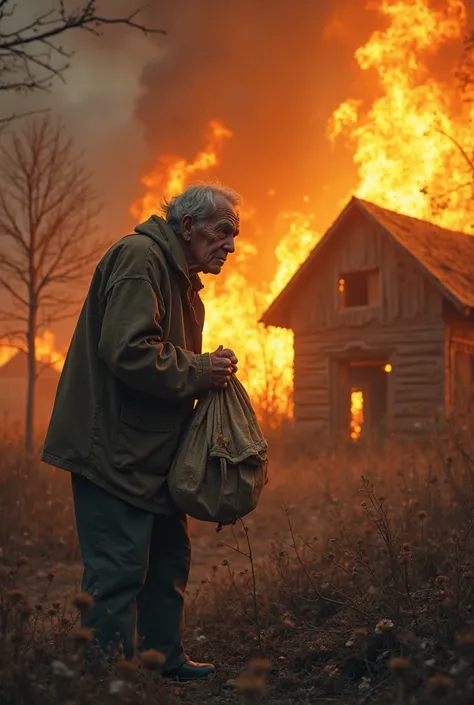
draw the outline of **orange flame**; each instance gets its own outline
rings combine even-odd
[[[360,439],[362,432],[362,428],[364,421],[364,401],[363,390],[356,389],[351,391],[351,418],[350,427],[351,429],[350,436],[352,440],[356,441]]]
[[[42,336],[36,337],[36,358],[37,362],[53,367],[56,371],[61,372],[65,359],[64,355],[55,349],[55,335],[47,329]],[[17,343],[14,341],[7,341],[2,345],[0,340],[0,367],[4,366],[10,360],[21,350],[26,351],[24,343]]]
[[[248,263],[257,256],[257,249],[240,237],[237,250],[222,279],[207,278],[203,297],[206,305],[206,320],[203,345],[205,350],[214,350],[221,344],[234,349],[239,358],[239,376],[251,395],[260,413],[272,417],[276,414],[291,414],[291,394],[293,379],[293,335],[288,331],[272,329],[266,330],[257,320],[271,301],[285,285],[316,243],[318,236],[312,225],[313,216],[297,212],[280,214],[276,227],[282,237],[276,251],[278,265],[272,281],[255,286],[249,284]],[[218,122],[214,121],[209,124],[210,134],[206,148],[190,163],[181,158],[159,157],[154,170],[141,180],[148,192],[132,204],[130,211],[137,220],[144,220],[157,211],[160,199],[170,197],[180,192],[198,172],[206,172],[220,163],[220,152],[224,140],[232,136],[232,132]]]
[[[460,105],[456,90],[430,75],[427,61],[445,45],[462,37],[466,24],[466,9],[462,0],[446,0],[443,10],[426,0],[379,0],[377,8],[388,22],[387,28],[373,33],[368,42],[357,50],[355,57],[361,70],[374,72],[380,85],[381,96],[367,108],[359,98],[350,98],[336,109],[328,126],[328,136],[333,141],[344,135],[353,151],[353,160],[358,167],[359,183],[354,191],[357,195],[410,215],[435,221],[446,227],[467,230],[473,221],[467,197],[472,179],[466,179],[467,163],[457,145],[469,144],[474,105]],[[291,414],[293,346],[292,334],[288,331],[263,328],[256,322],[262,312],[285,285],[319,239],[310,213],[279,213],[275,228],[279,241],[276,251],[278,264],[273,279],[265,284],[250,285],[249,264],[257,255],[255,247],[239,239],[238,250],[223,278],[207,280],[204,296],[207,312],[204,342],[206,350],[213,349],[220,344],[234,348],[240,359],[240,376],[261,413]],[[212,122],[207,147],[190,163],[180,158],[160,158],[154,170],[142,180],[147,192],[132,207],[133,216],[141,221],[157,210],[159,199],[179,192],[195,174],[219,166],[222,143],[232,133],[218,122]],[[457,188],[451,189],[448,208],[433,211],[430,196],[436,199],[445,193],[447,174]],[[352,400],[354,416],[363,415],[363,398],[356,394]],[[355,433],[361,424],[355,420]]]
[[[158,210],[160,199],[167,199],[181,192],[197,172],[205,172],[218,164],[220,155],[224,142],[233,135],[223,124],[216,120],[209,123],[208,143],[204,150],[198,153],[193,162],[189,163],[184,159],[168,155],[159,157],[155,166],[148,174],[141,178],[141,182],[147,189],[146,194],[131,205],[130,212],[132,216],[141,222],[147,219]]]
[[[472,212],[467,205],[471,180],[465,176],[471,172],[453,139],[460,145],[470,145],[473,106],[459,105],[459,89],[430,76],[427,61],[448,43],[460,39],[465,32],[467,13],[463,0],[446,0],[443,9],[428,0],[381,0],[377,8],[390,23],[385,30],[374,32],[367,43],[356,51],[355,58],[361,70],[375,72],[383,94],[365,111],[361,100],[350,99],[341,104],[333,114],[328,127],[329,138],[334,141],[340,135],[345,136],[354,150],[353,161],[358,166],[359,180],[356,195],[409,215],[434,221],[448,228],[468,230],[472,222]],[[447,178],[453,186],[449,196],[449,207],[433,211],[431,202],[426,193],[435,198],[447,193]]]

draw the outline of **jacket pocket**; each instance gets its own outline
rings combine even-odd
[[[140,407],[124,401],[121,408],[115,445],[113,453],[113,465],[119,470],[123,471],[132,470],[158,474],[166,474],[171,463],[179,442],[181,430],[181,422],[165,409]]]

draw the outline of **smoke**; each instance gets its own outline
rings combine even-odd
[[[335,153],[325,138],[326,121],[341,101],[353,94],[371,99],[378,88],[373,80],[359,72],[352,54],[381,23],[378,13],[365,11],[367,0],[297,0],[223,2],[219,0],[164,0],[143,11],[147,25],[167,29],[167,36],[143,35],[122,27],[107,27],[99,39],[85,32],[70,33],[62,44],[75,52],[65,84],[57,83],[50,94],[30,95],[20,103],[30,109],[47,107],[63,117],[66,127],[84,153],[103,203],[99,226],[113,241],[134,227],[127,207],[141,193],[140,178],[154,163],[158,154],[174,154],[190,159],[203,147],[208,120],[219,119],[235,134],[225,145],[222,163],[214,175],[241,192],[255,216],[242,235],[255,241],[261,253],[255,276],[270,274],[273,262],[270,256],[276,244],[275,223],[278,212],[285,209],[306,210],[316,213],[315,226],[322,231],[336,215],[338,207],[356,181],[354,168],[342,145]],[[98,6],[108,14],[126,13],[137,7],[141,0],[102,0]],[[13,105],[12,98],[2,99],[3,114]],[[55,0],[40,0],[34,7],[51,7]],[[471,12],[473,0],[465,3]]]
[[[277,208],[301,207],[304,195],[316,196],[320,187],[328,178],[328,148],[324,141],[324,122],[338,98],[348,87],[347,63],[350,58],[350,31],[346,25],[347,12],[340,16],[333,12],[338,3],[316,3],[312,0],[286,1],[268,5],[257,0],[245,0],[233,4],[210,0],[198,4],[191,0],[180,0],[162,5],[153,15],[162,18],[170,33],[164,56],[146,65],[141,78],[143,91],[137,102],[137,118],[144,127],[151,158],[157,153],[172,153],[191,158],[200,146],[209,118],[218,118],[235,133],[227,145],[219,176],[243,193],[247,201],[255,207],[262,226],[270,227]],[[326,26],[335,20],[348,29],[336,39],[326,33]],[[351,7],[364,4],[356,0]]]

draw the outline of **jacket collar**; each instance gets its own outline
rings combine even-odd
[[[201,279],[198,274],[190,274],[188,265],[183,247],[178,237],[167,222],[161,217],[153,214],[146,222],[139,225],[135,228],[136,232],[146,235],[154,240],[159,245],[168,261],[181,275],[185,277],[188,283],[194,291],[200,291],[204,286]]]

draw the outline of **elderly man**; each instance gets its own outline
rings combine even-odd
[[[72,339],[59,385],[42,457],[45,462],[71,472],[77,529],[84,564],[83,591],[93,596],[94,604],[84,615],[83,625],[94,630],[99,646],[106,652],[119,640],[127,657],[134,653],[137,636],[140,650],[156,649],[165,656],[164,674],[180,680],[200,679],[214,673],[214,665],[191,662],[182,648],[183,599],[190,565],[190,546],[186,519],[172,504],[167,491],[167,473],[198,396],[206,391],[223,389],[237,368],[235,353],[222,347],[212,353],[201,354],[204,308],[198,293],[202,286],[198,273],[219,274],[229,254],[234,253],[234,240],[239,230],[239,196],[231,190],[208,185],[190,187],[163,206],[166,220],[155,215],[111,247],[97,266]]]

